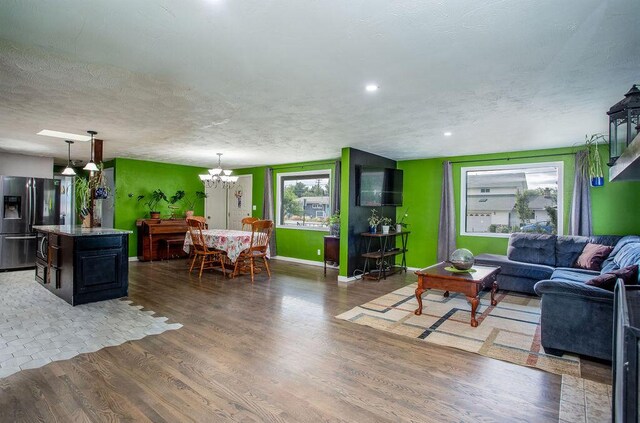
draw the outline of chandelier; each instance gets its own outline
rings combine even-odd
[[[231,176],[232,170],[222,169],[221,164],[221,159],[222,153],[216,153],[218,156],[218,167],[208,170],[208,174],[203,174],[199,175],[200,178],[204,185],[209,188],[220,188],[227,189],[233,187],[236,183],[238,179],[238,176]]]

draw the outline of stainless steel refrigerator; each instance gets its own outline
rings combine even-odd
[[[0,221],[0,270],[22,268],[35,266],[35,257],[37,244],[36,235],[32,227],[36,225],[55,225],[59,223],[60,215],[60,181],[52,179],[0,176],[0,211],[2,215]]]

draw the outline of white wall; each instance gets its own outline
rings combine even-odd
[[[45,157],[30,156],[18,154],[12,154],[4,152],[0,152],[0,175],[7,176],[21,176],[26,177],[53,178],[53,158]]]

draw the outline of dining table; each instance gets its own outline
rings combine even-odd
[[[209,229],[201,231],[207,247],[223,251],[225,252],[230,262],[235,263],[241,252],[249,248],[251,244],[252,231],[248,231],[224,229]],[[183,250],[188,253],[192,244],[191,234],[187,231],[183,246]],[[270,259],[270,252],[268,246],[266,256]]]

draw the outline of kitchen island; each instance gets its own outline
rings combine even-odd
[[[128,236],[132,231],[107,228],[85,228],[78,226],[45,225],[32,227],[37,233],[36,269],[35,274],[36,280],[54,294],[73,305],[122,297],[128,294]]]

